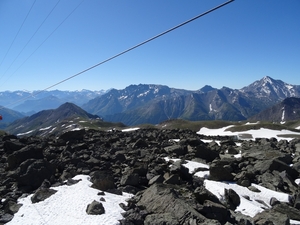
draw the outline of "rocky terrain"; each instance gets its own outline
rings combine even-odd
[[[135,194],[127,203],[119,206],[125,210],[120,224],[124,225],[139,224],[163,224],[167,225],[178,224],[190,225],[203,224],[279,224],[290,224],[291,219],[300,221],[300,188],[294,181],[299,178],[300,168],[300,139],[295,139],[289,142],[272,139],[257,139],[253,141],[243,141],[238,145],[228,137],[218,137],[220,144],[214,141],[208,143],[201,141],[212,137],[201,136],[190,130],[177,130],[141,129],[129,132],[114,131],[110,132],[91,130],[79,130],[66,132],[58,137],[25,137],[19,138],[13,135],[3,134],[0,138],[0,152],[1,156],[0,167],[0,195],[2,200],[0,204],[0,224],[4,224],[11,220],[13,216],[21,206],[17,203],[17,199],[30,193],[35,193],[32,198],[32,202],[42,201],[54,193],[50,186],[71,185],[77,181],[70,178],[78,174],[90,175],[94,188],[104,191],[119,194],[125,192]],[[271,202],[261,202],[265,210],[252,218],[235,211],[242,198],[250,198],[246,196],[240,196],[232,189],[226,189],[224,198],[220,199],[205,188],[204,179],[191,174],[183,165],[186,160],[192,160],[209,165],[209,169],[202,168],[198,170],[209,170],[209,180],[234,182],[254,192],[260,191],[251,184],[258,184],[269,189],[289,194],[289,202],[280,202],[277,198],[272,198]],[[97,203],[92,203],[88,208],[89,213],[100,213],[104,211],[101,207],[97,209]],[[165,160],[165,157],[181,159],[177,161]],[[240,158],[233,156],[241,152]]]

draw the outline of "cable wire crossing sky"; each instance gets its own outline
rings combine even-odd
[[[239,89],[265,76],[269,76],[291,84],[300,84],[300,29],[300,2],[296,0],[282,1],[237,0],[226,6],[221,8],[156,39],[106,63],[64,82],[59,82],[66,79],[130,48],[196,16],[226,2],[218,0],[188,1],[159,0],[147,1],[131,1],[63,0],[44,2],[34,0],[24,1],[0,1],[0,29],[4,35],[0,35],[0,91],[11,90],[42,90],[48,87],[63,90],[96,90],[113,88],[122,89],[131,84],[161,84],[183,89],[196,90],[207,84],[217,88],[224,86]],[[55,88],[50,86],[59,83]]]

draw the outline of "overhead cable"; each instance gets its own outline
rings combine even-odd
[[[8,49],[3,58],[1,62],[0,63],[0,68],[2,64],[10,50],[16,39],[23,26],[29,15],[36,1],[37,0],[35,0],[31,6],[31,7],[28,12],[26,16],[18,30],[17,33],[14,38]],[[1,76],[0,78],[1,80]]]
[[[16,70],[0,85],[0,87],[4,85],[8,80],[8,79],[16,73],[28,60],[46,41],[52,36],[65,21],[76,11],[76,9],[85,1],[83,0],[69,13],[55,29],[51,32],[37,48],[30,54]]]
[[[43,21],[36,30],[24,46],[18,54],[10,65],[7,69],[2,76],[4,76],[11,67],[21,54],[33,38],[40,29],[42,26],[46,21],[52,13],[57,6],[58,4],[61,0],[58,0],[57,2],[48,14]]]
[[[20,102],[37,95],[60,84],[65,82],[88,71],[93,69],[101,65],[118,57],[139,47],[162,36],[191,22],[218,9],[234,1],[235,0],[230,0],[217,6],[190,19],[159,34],[140,43],[134,46],[115,55],[92,66],[84,70],[54,84],[50,86],[27,97],[23,98],[18,101],[17,102]],[[8,105],[10,105],[17,103],[15,102],[11,104]],[[5,107],[0,108],[1,109]]]

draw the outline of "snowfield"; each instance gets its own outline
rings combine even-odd
[[[114,225],[119,224],[118,220],[122,218],[121,213],[123,211],[118,204],[122,202],[126,204],[125,199],[130,198],[132,195],[125,193],[121,196],[105,192],[104,196],[97,195],[100,191],[91,187],[91,183],[89,180],[89,176],[85,175],[78,175],[72,178],[76,180],[81,179],[81,181],[73,185],[69,186],[66,185],[57,187],[53,187],[57,192],[46,200],[32,204],[30,199],[32,195],[19,199],[19,203],[24,204],[14,216],[13,220],[8,223],[10,225],[16,224],[17,225],[39,225],[43,224],[48,225],[70,224],[75,225],[85,224],[92,225]],[[105,203],[101,201],[105,209],[105,213],[101,215],[88,215],[86,212],[86,208],[93,200],[100,201],[101,196],[105,199]]]
[[[227,131],[225,130],[227,129],[234,126],[235,125],[231,125],[229,126],[217,129],[211,129],[203,127],[196,133],[201,135],[205,135],[218,136],[216,135],[223,136],[241,136],[244,134],[248,134],[252,135],[252,136],[251,140],[255,140],[255,138],[276,138],[278,141],[283,139],[289,141],[293,139],[294,138],[290,138],[280,137],[280,135],[300,135],[300,133],[295,132],[287,130],[274,130],[263,128],[258,129],[260,130],[251,130],[239,132],[235,132]]]

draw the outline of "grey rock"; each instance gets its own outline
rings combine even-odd
[[[105,210],[101,202],[98,202],[94,200],[93,202],[88,205],[86,209],[86,213],[90,215],[100,215],[105,213]]]

